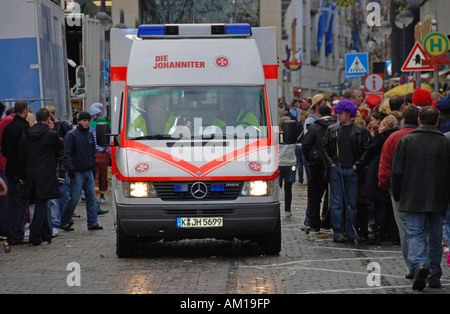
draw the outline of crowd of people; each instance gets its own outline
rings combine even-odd
[[[105,202],[108,185],[108,177],[109,153],[107,148],[96,145],[95,134],[96,122],[107,121],[102,116],[102,103],[95,103],[86,111],[81,111],[77,118],[78,123],[73,125],[59,119],[55,107],[47,106],[38,110],[34,114],[25,101],[17,101],[14,106],[6,109],[4,103],[0,103],[0,116],[6,111],[0,122],[0,240],[5,240],[5,247],[23,244],[37,246],[43,243],[51,243],[52,239],[58,235],[58,230],[73,231],[74,218],[79,216],[74,211],[80,199],[84,197],[86,204],[88,230],[103,230],[98,223],[98,216],[109,212],[101,209],[100,203]]]
[[[292,187],[298,170],[298,183],[305,186],[304,175],[307,179],[307,204],[305,226],[311,232],[318,232],[322,229],[332,229],[333,241],[339,243],[360,243],[379,244],[384,240],[401,245],[404,260],[408,270],[406,277],[413,280],[413,289],[421,290],[428,284],[432,288],[440,288],[442,247],[450,244],[450,92],[445,95],[435,94],[419,88],[413,93],[404,96],[394,96],[383,100],[381,96],[371,95],[364,98],[360,90],[350,87],[341,98],[335,94],[328,97],[321,94],[302,100],[294,99],[289,106],[281,97],[279,101],[280,130],[287,119],[297,121],[299,135],[295,151],[280,143],[280,187],[284,182],[286,218],[291,216]]]
[[[279,99],[280,132],[286,120],[296,121],[298,133],[297,144],[280,145],[279,182],[284,188],[286,217],[291,216],[292,190],[297,179],[300,185],[307,186],[308,197],[305,224],[311,232],[318,232],[322,229],[332,229],[333,241],[339,243],[365,243],[378,244],[387,240],[401,245],[404,261],[409,271],[405,277],[413,279],[413,289],[422,290],[426,284],[433,288],[440,288],[442,243],[450,244],[450,95],[444,96],[433,94],[420,88],[404,97],[396,96],[384,100],[379,96],[370,95],[364,98],[359,89],[349,88],[343,96],[318,94],[308,99],[292,101],[290,105]],[[76,207],[84,192],[88,230],[102,230],[97,217],[107,212],[100,208],[100,203],[107,201],[109,153],[108,148],[97,146],[95,130],[97,122],[109,122],[102,114],[102,103],[91,104],[89,110],[78,113],[76,126],[60,120],[53,106],[39,109],[34,116],[25,101],[17,101],[13,108],[8,108],[0,123],[0,238],[10,245],[51,243],[58,229],[72,232]],[[30,240],[26,241],[25,227],[28,223]],[[0,117],[6,108],[0,102]]]

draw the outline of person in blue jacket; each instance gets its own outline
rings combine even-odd
[[[102,230],[103,228],[98,224],[97,219],[98,210],[97,201],[95,194],[95,182],[96,162],[95,151],[96,151],[94,138],[89,129],[91,116],[89,112],[81,111],[78,117],[78,124],[74,129],[67,133],[64,139],[67,157],[66,167],[70,178],[70,191],[71,197],[64,208],[62,214],[60,228],[66,231],[73,231],[71,219],[80,198],[81,192],[84,189],[86,202],[87,220],[87,224],[88,230]]]

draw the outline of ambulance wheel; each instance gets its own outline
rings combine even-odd
[[[281,249],[281,223],[279,218],[277,224],[275,227],[273,231],[269,233],[262,236],[260,242],[262,246],[262,253],[268,255],[277,255],[280,253]]]
[[[137,247],[137,237],[135,236],[130,236],[125,233],[122,228],[120,222],[119,222],[117,226],[116,235],[116,253],[119,258],[122,258],[133,257],[136,255]]]

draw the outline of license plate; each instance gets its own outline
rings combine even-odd
[[[177,220],[177,227],[182,228],[209,228],[222,227],[223,225],[223,218],[221,217],[178,217]]]

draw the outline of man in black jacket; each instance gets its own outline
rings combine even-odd
[[[431,288],[440,288],[442,249],[441,234],[443,217],[447,209],[450,193],[450,143],[437,128],[439,113],[433,106],[425,106],[419,113],[419,128],[405,135],[400,141],[396,149],[391,174],[391,186],[394,200],[399,202],[399,210],[407,213],[408,245],[409,249],[408,256],[414,273],[413,290],[422,290],[426,284],[426,279]]]
[[[356,239],[355,225],[356,221],[358,189],[358,171],[362,170],[363,165],[361,161],[364,153],[367,149],[370,141],[370,135],[363,127],[356,124],[351,119],[356,117],[357,109],[356,105],[348,99],[344,99],[334,106],[334,111],[338,118],[339,122],[328,127],[323,140],[323,157],[325,165],[329,172],[330,188],[330,208],[335,242],[342,243],[347,241],[352,242]],[[345,204],[345,222],[346,236],[344,233],[342,222]]]
[[[8,209],[7,224],[8,228],[7,235],[7,240],[10,245],[25,244],[24,239],[24,226],[26,219],[26,212],[28,205],[28,201],[22,198],[23,194],[23,186],[19,177],[22,169],[19,156],[19,145],[23,132],[31,127],[26,119],[28,112],[28,104],[24,101],[17,101],[14,106],[14,118],[5,128],[2,134],[2,141],[1,146],[3,154],[7,160],[5,171],[8,183]]]
[[[311,124],[302,142],[302,147],[304,156],[308,163],[309,169],[308,192],[308,210],[307,214],[309,219],[309,226],[314,231],[320,231],[321,222],[320,219],[320,206],[323,195],[326,190],[328,185],[324,177],[325,171],[322,154],[322,145],[325,132],[328,127],[336,122],[335,118],[331,116],[331,108],[327,105],[323,105],[319,107],[318,112],[320,119]]]
[[[67,168],[70,179],[70,193],[71,197],[64,207],[61,218],[61,224],[60,228],[66,231],[72,231],[71,224],[71,218],[80,198],[81,191],[84,190],[86,200],[87,222],[88,230],[102,230],[103,228],[99,226],[97,221],[98,209],[98,203],[95,194],[95,176],[96,168],[95,145],[94,137],[89,129],[91,115],[87,111],[82,111],[78,116],[78,123],[76,127],[65,135],[64,141],[67,155]]]
[[[29,200],[30,204],[35,204],[35,209],[30,229],[29,241],[31,245],[39,245],[43,242],[51,243],[52,233],[52,229],[50,224],[50,217],[47,216],[47,204],[49,200],[59,197],[58,181],[56,177],[57,165],[57,159],[64,151],[64,143],[57,133],[49,128],[50,120],[50,114],[49,110],[45,108],[40,108],[36,114],[36,123],[30,128],[24,131],[20,143],[19,152],[22,174],[19,176],[24,180],[25,192],[25,197]],[[63,180],[65,174],[62,170],[58,176]]]

